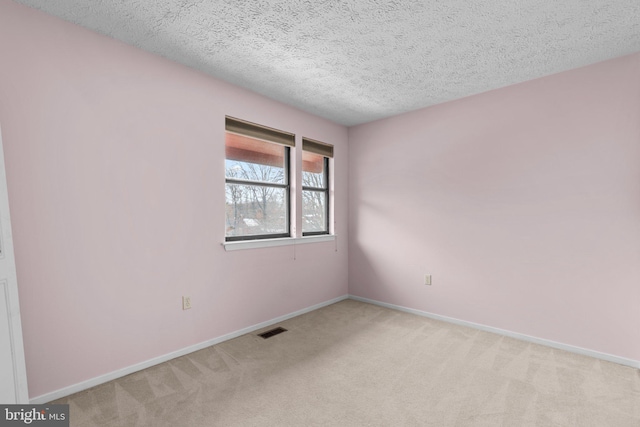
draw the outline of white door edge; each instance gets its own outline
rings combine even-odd
[[[13,376],[13,384],[5,384],[0,386],[14,389],[15,402],[0,402],[4,404],[16,403],[25,404],[29,403],[24,349],[18,292],[17,276],[16,272],[10,216],[8,194],[5,169],[4,153],[1,123],[0,125],[0,264],[0,270],[2,274],[0,278],[0,290],[3,294],[2,298],[6,303],[7,318],[0,318],[0,322],[5,322],[8,327],[8,337],[11,353]],[[8,344],[3,342],[2,346]]]

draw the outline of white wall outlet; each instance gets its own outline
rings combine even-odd
[[[182,299],[183,310],[191,309],[191,300],[190,296],[183,296]]]
[[[424,279],[424,284],[427,285],[432,285],[432,276],[429,274],[425,274]]]

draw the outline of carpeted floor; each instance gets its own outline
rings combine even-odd
[[[71,426],[151,426],[155,427],[242,426],[492,426],[517,427],[521,426],[640,427],[640,371],[629,367],[351,300],[347,300],[277,324],[289,330],[266,340],[251,333],[53,402],[70,404]]]

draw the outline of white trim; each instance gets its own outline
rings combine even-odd
[[[107,382],[173,359],[205,348],[246,334],[254,331],[289,319],[318,309],[332,304],[348,299],[349,295],[344,295],[339,297],[263,322],[188,347],[163,355],[90,379],[30,399],[30,404],[42,404],[50,402]]]
[[[309,236],[294,238],[289,237],[287,238],[262,239],[258,240],[234,241],[221,243],[226,251],[230,251],[250,249],[302,244],[334,241],[336,237],[335,235],[319,235],[315,236]]]
[[[6,286],[4,286],[5,291],[8,317],[9,338],[11,349],[14,379],[15,402],[2,402],[23,404],[28,402],[28,386],[20,310],[17,276],[15,264],[15,255],[11,230],[11,223],[10,210],[6,177],[6,168],[2,136],[2,130],[0,127],[0,215],[1,219],[0,228],[2,235],[2,278]],[[2,341],[2,345],[7,344]]]
[[[358,301],[372,304],[421,316],[454,324],[481,330],[525,341],[550,347],[611,362],[635,368],[640,369],[640,361],[634,360],[596,351],[553,341],[506,330],[449,317],[418,310],[361,297],[349,295],[349,298]]]
[[[15,331],[12,319],[12,311],[11,299],[9,293],[9,284],[7,279],[2,279],[0,282],[0,287],[4,295],[7,316],[6,323],[8,325],[9,341],[12,363],[13,372],[12,383],[14,386],[14,396],[16,400],[15,403],[19,403],[21,395],[20,381],[18,379],[20,378],[18,370],[18,364],[16,360],[15,342],[14,335]]]

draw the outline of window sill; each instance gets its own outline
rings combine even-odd
[[[230,251],[261,248],[292,245],[334,241],[336,237],[335,235],[318,235],[316,236],[311,236],[295,238],[279,238],[255,240],[239,241],[227,242],[221,243],[226,251]]]

